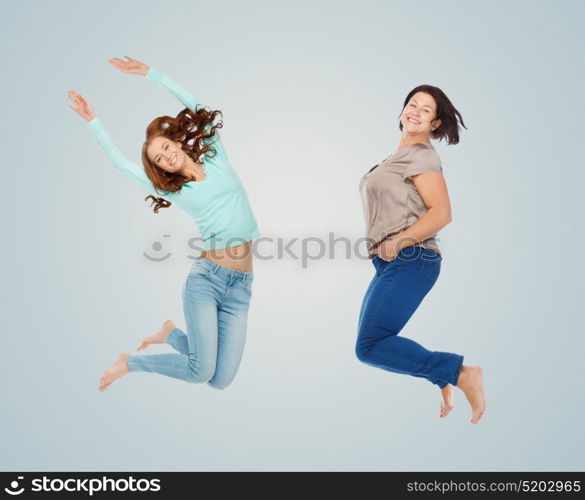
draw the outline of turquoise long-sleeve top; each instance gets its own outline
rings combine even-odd
[[[201,156],[206,178],[201,181],[192,181],[183,185],[179,191],[160,195],[154,188],[143,167],[136,164],[126,158],[115,145],[99,118],[95,118],[88,122],[100,146],[114,167],[126,174],[156,196],[174,203],[192,217],[201,237],[204,250],[213,250],[234,247],[259,237],[260,232],[245,189],[228,158],[218,131],[210,138],[205,140],[217,150],[217,154],[212,158]],[[167,76],[150,67],[145,77],[156,83],[173,95],[185,106],[195,111],[197,105],[201,105],[200,101],[191,93]],[[161,193],[167,192],[161,189]]]

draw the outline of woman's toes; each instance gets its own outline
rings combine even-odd
[[[453,405],[451,404],[442,404],[441,409],[440,415],[442,418],[447,416],[453,408]]]
[[[111,383],[112,382],[106,382],[106,380],[105,375],[100,379],[99,390],[103,392]]]
[[[148,339],[148,337],[144,337],[138,345],[136,349],[138,351],[139,351],[146,348],[149,344]]]
[[[479,422],[483,415],[483,412],[479,414],[471,419],[471,423],[477,424]]]
[[[103,373],[100,379],[99,390],[103,392],[111,383],[124,375],[129,372],[127,365],[128,353],[122,353],[118,358],[115,364]]]
[[[102,393],[103,392],[112,384],[110,383],[104,385],[100,385],[99,389]]]

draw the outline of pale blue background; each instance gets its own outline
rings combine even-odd
[[[584,416],[583,224],[584,44],[581,24],[585,11],[581,1],[457,1],[157,2],[140,0],[88,2],[1,2],[0,11],[2,74],[2,304],[0,469],[15,471],[40,470],[584,470]],[[178,113],[182,106],[149,81],[118,72],[106,60],[127,55],[144,61],[190,88],[210,106],[224,111],[224,144],[247,189],[264,236],[290,238],[335,234],[355,238],[363,236],[364,224],[357,186],[362,173],[398,148],[398,116],[407,91],[422,82],[437,85],[448,94],[469,127],[456,148],[437,143],[453,206],[453,222],[439,234],[444,256],[441,277],[402,333],[433,349],[464,353],[466,363],[484,366],[488,409],[483,421],[474,427],[463,395],[457,392],[456,407],[446,421],[438,418],[439,390],[425,380],[379,371],[359,363],[353,354],[359,305],[373,271],[370,263],[356,258],[313,261],[306,270],[294,259],[258,261],[246,353],[236,382],[224,393],[151,374],[129,374],[102,394],[96,389],[102,371],[168,318],[184,326],[180,292],[190,264],[186,240],[196,234],[190,219],[175,206],[155,216],[143,199],[147,193],[109,165],[85,123],[67,107],[70,87],[87,97],[121,149],[137,163],[146,124],[157,115]],[[141,255],[164,234],[173,258],[153,264]],[[150,352],[167,352],[167,346],[154,346]]]

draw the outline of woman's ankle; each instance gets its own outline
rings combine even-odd
[[[460,389],[465,386],[465,384],[468,378],[469,372],[469,368],[471,367],[464,365],[462,365],[456,385]]]

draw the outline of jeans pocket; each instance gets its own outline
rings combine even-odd
[[[204,266],[197,264],[190,270],[188,278],[197,277],[199,277],[206,278],[210,276],[211,272],[211,270]]]

